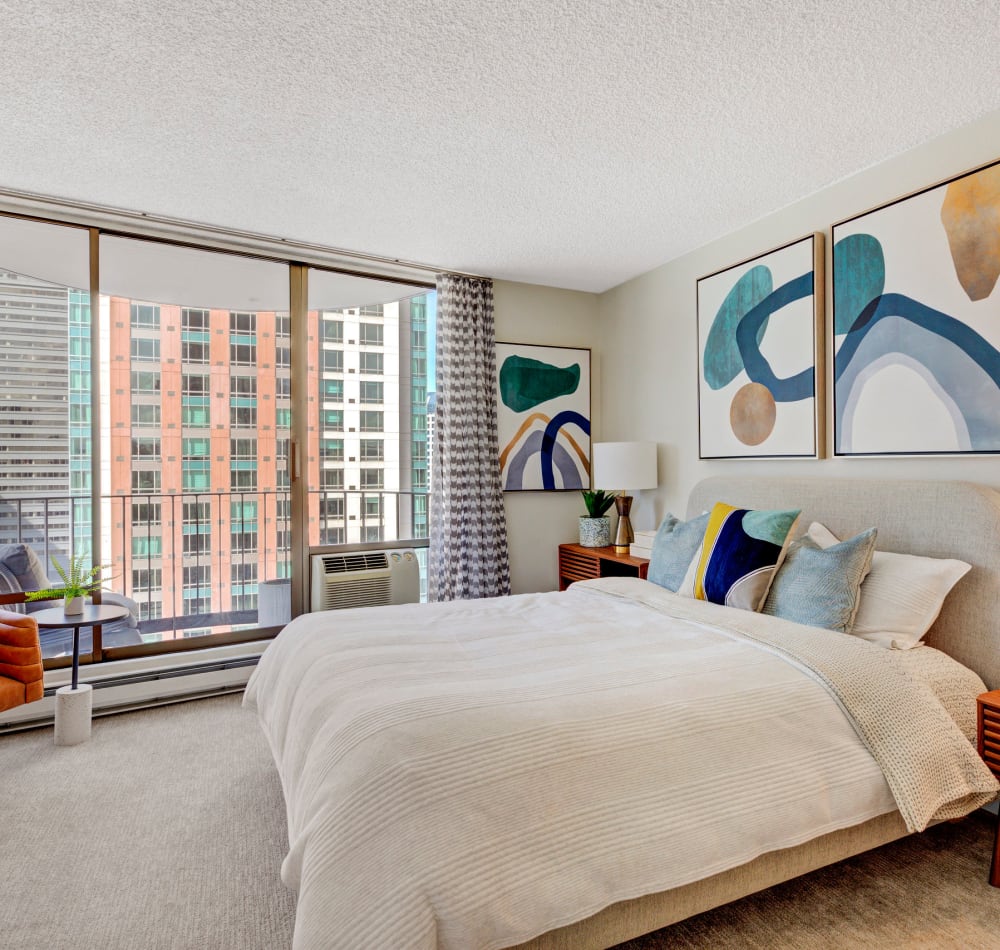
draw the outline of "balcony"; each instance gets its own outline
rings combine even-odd
[[[0,544],[23,543],[33,548],[53,582],[57,582],[51,559],[64,564],[70,552],[111,567],[104,587],[136,602],[138,614],[137,627],[106,628],[95,652],[89,629],[82,632],[81,652],[93,662],[144,654],[196,648],[271,636],[286,619],[292,556],[291,496],[288,491],[199,492],[115,494],[101,498],[101,534],[99,556],[91,555],[92,502],[89,496],[9,497],[0,500]],[[327,489],[309,492],[307,545],[311,546],[368,541],[393,541],[427,537],[427,493]],[[43,632],[42,643],[46,666],[61,666],[71,650],[71,637],[62,631]]]

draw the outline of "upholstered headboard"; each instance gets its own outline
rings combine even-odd
[[[972,570],[954,587],[925,641],[979,673],[989,689],[1000,688],[1000,491],[969,482],[811,478],[800,477],[718,476],[702,480],[693,488],[688,501],[688,518],[703,512],[718,500],[741,507],[802,508],[800,528],[815,520],[823,523],[840,537],[848,537],[873,525],[878,528],[877,549],[902,553],[960,559],[972,564]]]

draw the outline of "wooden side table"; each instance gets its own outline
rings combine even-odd
[[[977,748],[985,763],[996,776],[1000,779],[1000,690],[994,690],[980,695],[977,699]],[[989,882],[993,887],[1000,887],[1000,814],[998,814]]]
[[[559,590],[564,591],[573,582],[601,577],[618,576],[629,576],[646,579],[649,559],[616,554],[613,546],[595,548],[582,546],[575,543],[559,544],[558,554],[559,560]]]

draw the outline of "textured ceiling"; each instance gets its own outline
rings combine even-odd
[[[427,0],[345,3],[310,0],[70,0],[1,0],[3,123],[0,133],[0,187],[91,202],[514,280],[601,292],[851,174],[1000,107],[1000,20],[995,2],[883,0]]]

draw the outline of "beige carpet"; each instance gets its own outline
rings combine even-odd
[[[96,720],[91,742],[74,748],[54,748],[51,729],[0,737],[0,946],[15,950],[281,950],[290,947],[295,900],[279,881],[279,869],[285,846],[285,820],[280,785],[255,720],[231,696]],[[980,814],[957,824],[948,824],[622,945],[622,950],[761,948],[907,948],[985,950],[1000,948],[1000,891],[985,884],[992,838],[992,821]]]

